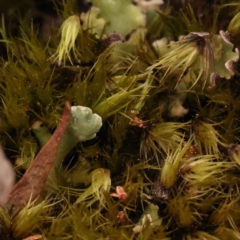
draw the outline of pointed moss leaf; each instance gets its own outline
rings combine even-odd
[[[89,140],[95,137],[96,136],[96,132],[98,132],[102,125],[102,120],[100,116],[96,114],[93,114],[91,109],[87,107],[79,106],[74,106],[72,107],[71,108],[71,119],[67,129],[68,132],[71,132],[74,137],[78,139],[78,141],[84,141]]]
[[[47,207],[51,206],[47,204],[47,200],[43,200],[38,204],[35,203],[37,202],[28,203],[19,213],[14,219],[12,223],[12,228],[13,236],[18,239],[23,239],[19,236],[24,236],[26,233],[31,232],[38,227],[40,223],[43,218],[41,217],[46,211]],[[40,238],[32,238],[32,240],[36,240]]]
[[[231,35],[233,37],[238,35],[240,30],[240,11],[239,13],[234,16],[234,17],[230,22],[227,29],[227,33],[228,31]]]
[[[91,0],[93,6],[98,7],[100,10],[100,17],[101,17],[106,21],[105,32],[108,33],[113,32],[117,32],[123,35],[124,36],[128,34],[135,29],[139,27],[143,27],[145,24],[145,17],[141,10],[142,9],[138,6],[133,5],[130,0],[120,0],[122,1],[116,0]]]
[[[94,111],[98,113],[103,119],[107,118],[112,115],[118,112],[128,104],[131,100],[130,93],[126,91],[124,91],[115,94],[99,103],[94,109]]]
[[[240,239],[240,234],[238,230],[233,229],[221,226],[215,230],[214,235],[220,239],[223,239],[223,235],[226,239]]]
[[[86,189],[79,197],[76,202],[76,204],[81,202],[87,199],[89,199],[89,197],[93,197],[93,200],[88,203],[88,207],[93,203],[99,200],[102,205],[104,205],[104,192],[108,193],[110,190],[111,183],[110,172],[108,169],[98,168],[91,172],[92,177],[91,186]]]
[[[233,49],[233,45],[227,42],[219,35],[214,35],[211,42],[212,48],[213,53],[215,62],[215,72],[219,74],[219,76],[223,78],[230,79],[234,72],[233,70],[230,70],[229,63],[232,63],[232,61],[236,61],[238,59],[238,55],[237,52],[233,52],[232,49]]]

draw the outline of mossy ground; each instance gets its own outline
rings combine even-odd
[[[11,219],[11,208],[0,209],[0,239],[22,239],[32,235],[41,234],[43,239],[53,240],[74,239],[146,239],[179,240],[206,239],[215,240],[240,239],[239,227],[240,223],[239,211],[240,161],[239,145],[240,131],[239,117],[240,109],[239,59],[240,37],[240,3],[229,0],[209,1],[182,1],[182,4],[171,1],[145,9],[141,0],[134,4],[126,0],[115,9],[110,11],[105,1],[93,2],[94,9],[83,1],[45,1],[39,5],[33,1],[25,0],[2,8],[3,15],[1,24],[0,107],[0,140],[20,179],[40,149],[40,145],[30,126],[39,119],[52,133],[59,123],[65,102],[70,101],[72,105],[87,106],[102,117],[103,125],[95,138],[78,144],[64,160],[58,175],[58,179],[51,192],[45,189],[39,198],[27,204],[17,216]],[[78,31],[71,44],[62,52],[63,45],[59,44],[64,38],[64,27],[60,28],[61,23],[71,17]],[[127,196],[125,200],[111,196],[117,186],[122,186]],[[119,25],[122,10],[129,26]],[[78,6],[84,6],[85,13],[80,13]],[[120,29],[111,29],[118,25]],[[44,2],[48,8],[44,9]]]

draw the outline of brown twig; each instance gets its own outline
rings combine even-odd
[[[14,217],[30,200],[33,201],[41,194],[50,171],[53,165],[58,149],[60,143],[70,119],[71,113],[71,107],[69,102],[66,102],[64,110],[61,121],[58,126],[54,133],[50,139],[47,143],[40,151],[32,163],[29,167],[24,175],[17,183],[12,190],[10,194],[9,199],[7,203],[7,207],[9,208],[11,216]]]

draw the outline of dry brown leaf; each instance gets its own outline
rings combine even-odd
[[[33,201],[40,195],[42,191],[50,171],[53,165],[58,149],[60,143],[70,119],[71,115],[71,106],[69,102],[66,102],[64,110],[61,121],[58,126],[54,133],[50,139],[47,143],[40,151],[32,163],[29,167],[24,175],[18,182],[11,191],[9,199],[7,203],[7,207],[9,208],[11,216],[14,217],[30,200]]]

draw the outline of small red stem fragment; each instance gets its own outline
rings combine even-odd
[[[69,102],[66,102],[64,110],[61,121],[58,126],[54,133],[47,143],[40,151],[37,155],[32,163],[27,170],[24,175],[16,184],[13,188],[10,194],[9,199],[7,203],[7,207],[9,208],[11,216],[14,217],[30,200],[33,201],[40,195],[43,189],[51,169],[55,160],[59,145],[63,136],[67,126],[70,120],[71,114],[71,106]]]

